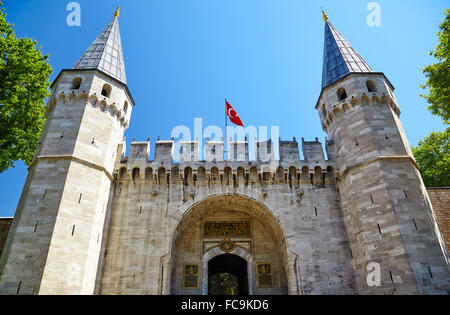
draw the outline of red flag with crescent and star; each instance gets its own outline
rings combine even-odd
[[[244,126],[241,120],[236,112],[230,104],[226,100],[226,113],[227,115],[233,123],[239,126],[244,127]]]

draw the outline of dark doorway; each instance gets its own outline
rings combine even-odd
[[[238,256],[230,254],[224,254],[211,259],[208,263],[208,283],[209,295],[248,295],[248,286],[247,263],[244,259]]]

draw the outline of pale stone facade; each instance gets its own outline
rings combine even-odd
[[[198,142],[183,141],[180,163],[173,162],[174,141],[156,141],[154,160],[149,161],[150,141],[130,143],[130,153],[126,157],[123,136],[128,127],[134,102],[126,85],[117,16],[71,70],[63,70],[53,84],[47,111],[48,118],[0,259],[0,294],[209,294],[214,272],[236,272],[242,294],[447,294],[450,289],[449,255],[426,191],[399,120],[400,111],[394,96],[392,86],[382,73],[375,73],[352,52],[359,71],[343,68],[339,77],[325,66],[323,89],[316,106],[328,139],[325,144],[326,158],[320,141],[302,141],[302,160],[297,141],[280,141],[278,161],[273,142],[255,142],[257,161],[249,161],[247,141],[231,142],[231,159],[223,160],[224,147],[221,141],[206,141],[206,160],[198,161]],[[328,21],[326,27],[326,49],[334,48],[330,40],[345,43],[337,46],[351,48]],[[367,280],[372,262],[380,267],[380,284],[372,287]],[[336,64],[351,64],[346,54]]]

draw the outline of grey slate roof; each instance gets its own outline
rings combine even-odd
[[[363,59],[350,44],[328,20],[325,24],[325,39],[324,54],[323,69],[322,88],[328,86],[349,73],[374,72],[372,69]]]
[[[102,32],[76,63],[73,69],[97,69],[104,72],[123,83],[127,85],[121,41],[118,18],[115,17]]]

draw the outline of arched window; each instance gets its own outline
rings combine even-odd
[[[78,90],[80,88],[82,80],[82,78],[78,77],[77,77],[73,79],[72,84],[72,89],[74,90]]]
[[[126,179],[127,173],[127,169],[126,167],[122,167],[120,170],[119,175],[121,180],[122,179]]]
[[[232,169],[230,167],[226,167],[224,170],[224,180],[225,184],[229,184],[232,179]]]
[[[132,172],[132,180],[134,181],[139,178],[140,169],[138,168],[134,168]]]
[[[343,88],[339,88],[337,92],[338,97],[340,101],[342,101],[346,99],[347,98],[347,94],[345,89]]]
[[[105,83],[102,89],[101,95],[109,98],[111,94],[112,89],[110,85],[106,84]]]
[[[128,103],[126,100],[124,106],[123,110],[126,115],[128,108]]]
[[[366,85],[368,90],[368,92],[376,92],[377,90],[375,85],[374,82],[369,80],[370,81],[366,81]]]
[[[160,167],[158,170],[158,178],[160,181],[165,179],[166,175],[166,171],[164,167]]]
[[[186,167],[184,170],[185,185],[186,184],[192,184],[193,180],[193,178],[192,169],[190,167]]]

